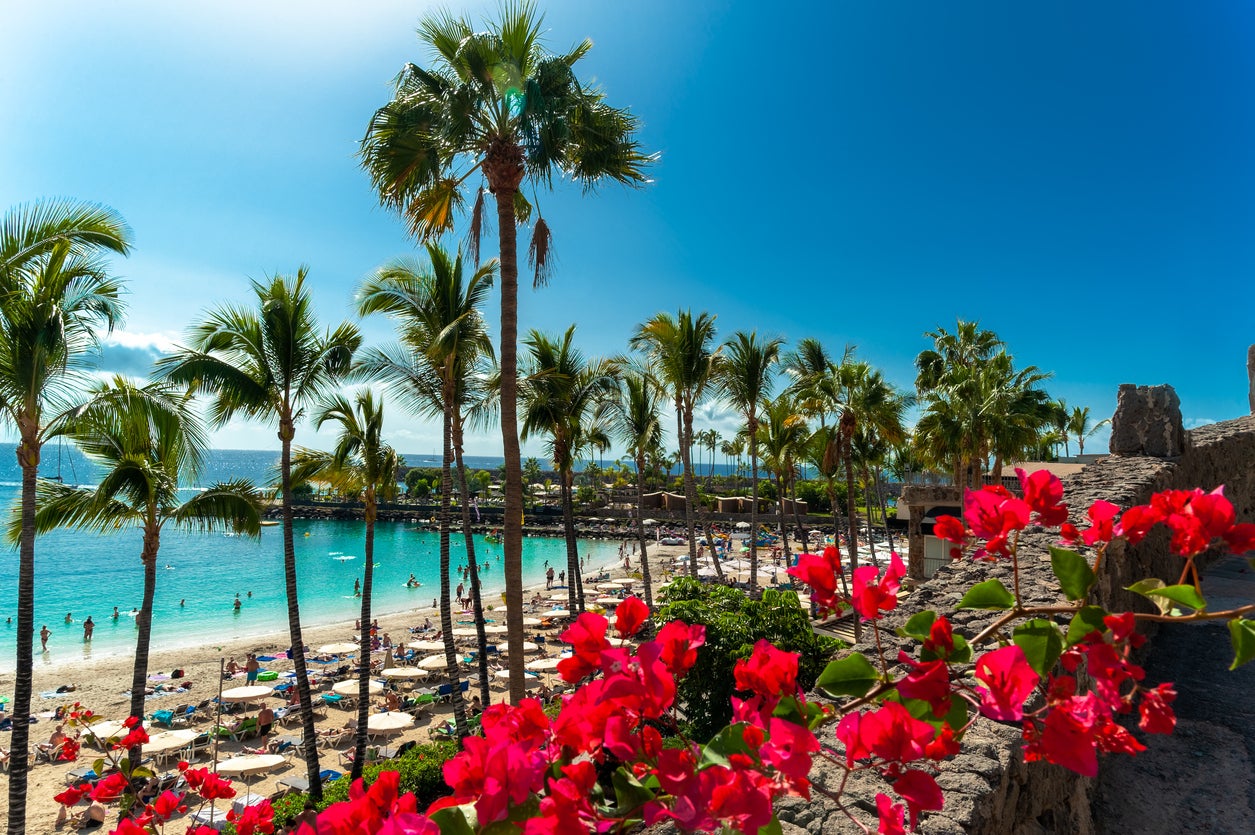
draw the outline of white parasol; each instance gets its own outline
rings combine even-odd
[[[442,670],[448,667],[445,655],[431,655],[419,661],[418,666],[423,669],[432,670]]]
[[[390,678],[424,678],[429,675],[429,671],[424,669],[413,667],[403,667],[399,668],[387,668],[382,671],[382,676]]]
[[[235,757],[218,764],[217,769],[218,774],[233,774],[245,777],[265,773],[284,763],[285,759],[282,755],[268,754],[264,755],[251,755]]]
[[[355,652],[360,649],[360,645],[350,642],[335,642],[319,647],[318,652],[322,654],[336,655]]]
[[[556,657],[545,657],[528,662],[525,666],[526,669],[545,672],[556,670],[561,659]]]
[[[371,715],[368,719],[367,727],[370,732],[397,732],[413,726],[414,720],[412,716],[402,712],[396,711]]]
[[[407,644],[408,648],[426,652],[438,652],[444,650],[444,645],[442,641],[426,640],[420,640]]]
[[[247,702],[256,701],[272,694],[272,688],[268,686],[245,686],[228,689],[222,692],[221,696],[223,701],[228,702]]]
[[[354,697],[360,697],[360,682],[356,679],[337,682],[332,688],[333,692],[343,696]],[[372,679],[368,681],[368,694],[375,695],[382,693],[384,688],[380,683]]]

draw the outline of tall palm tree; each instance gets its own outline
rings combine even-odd
[[[1078,442],[1078,455],[1084,455],[1084,442],[1106,425],[1110,424],[1110,419],[1104,419],[1090,425],[1090,407],[1075,407],[1067,423],[1067,433],[1075,436]]]
[[[738,435],[723,441],[720,446],[721,453],[725,456],[725,460],[729,469],[729,474],[734,476],[733,491],[739,490],[739,485],[735,480],[735,476],[739,474],[741,466],[740,456],[744,453],[746,441],[743,437]]]
[[[182,502],[179,485],[195,479],[201,469],[208,441],[188,398],[159,383],[139,387],[120,377],[95,389],[88,404],[71,414],[59,430],[105,472],[96,488],[80,489],[49,480],[38,481],[35,523],[37,532],[45,533],[58,527],[71,527],[109,534],[123,528],[138,528],[142,534],[143,595],[136,621],[137,633],[129,715],[143,721],[160,534],[168,526],[190,530],[210,531],[226,529],[256,537],[260,534],[260,497],[251,482],[241,480],[216,484]],[[139,763],[139,745],[128,752],[132,763]],[[20,535],[20,524],[10,527],[11,540]]]
[[[121,315],[120,283],[109,274],[105,253],[128,253],[133,235],[123,219],[110,209],[85,203],[51,200],[14,207],[0,221],[0,414],[19,436],[16,454],[22,477],[16,653],[7,826],[9,835],[24,834],[28,775],[29,725],[33,664],[36,479],[50,418],[67,407],[81,377],[76,373],[101,331],[110,331]]]
[[[491,287],[496,265],[490,261],[465,278],[461,252],[452,258],[437,245],[427,245],[430,268],[404,260],[385,266],[364,283],[358,294],[358,310],[361,315],[384,313],[396,319],[402,340],[399,345],[368,351],[358,366],[362,375],[391,384],[403,402],[416,412],[441,416],[446,444],[442,464],[443,488],[441,526],[441,618],[450,669],[456,670],[449,582],[449,509],[450,467],[454,464],[461,500],[460,505],[478,646],[477,659],[480,671],[481,702],[489,705],[487,643],[478,563],[472,530],[463,448],[464,430],[468,422],[484,422],[491,407],[485,377],[494,351],[480,309]],[[454,690],[455,718],[460,735],[466,734],[465,705],[458,687]]]
[[[356,393],[352,404],[342,395],[334,395],[320,405],[314,424],[319,428],[328,423],[338,424],[340,430],[335,447],[331,452],[298,449],[294,458],[292,481],[299,484],[317,480],[327,482],[345,493],[361,493],[364,506],[365,540],[360,619],[362,625],[358,661],[359,696],[355,751],[351,779],[356,780],[361,776],[366,754],[370,701],[368,695],[370,672],[374,538],[379,499],[390,500],[395,497],[399,457],[394,449],[383,442],[383,405],[368,388]]]
[[[783,554],[787,565],[790,557],[787,515],[785,509],[785,503],[795,479],[796,464],[805,454],[805,444],[810,433],[800,408],[792,396],[786,392],[764,404],[762,419],[758,424],[757,441],[765,466],[775,477]]]
[[[611,364],[603,360],[588,361],[573,343],[575,328],[572,324],[558,341],[534,330],[523,340],[530,354],[520,389],[523,412],[522,436],[524,440],[537,435],[547,436],[552,462],[558,474],[567,551],[568,597],[570,611],[581,611],[585,609],[573,511],[574,466],[579,456],[605,437],[601,419],[614,384]]]
[[[651,375],[641,369],[625,367],[618,376],[620,384],[617,397],[611,401],[609,419],[614,432],[631,455],[635,464],[637,501],[636,529],[640,550],[640,560],[647,607],[653,612],[652,582],[647,551],[648,541],[644,524],[644,498],[647,467],[646,461],[651,449],[661,445],[663,436],[662,411],[665,396]]]
[[[1051,404],[1051,427],[1055,444],[1063,443],[1065,447],[1065,455],[1070,457],[1069,434],[1069,421],[1071,413],[1064,398],[1059,398]]]
[[[713,348],[715,337],[715,316],[704,312],[694,316],[691,311],[680,311],[674,317],[666,313],[659,313],[638,327],[630,341],[633,348],[646,351],[663,387],[670,391],[676,411],[678,442],[685,489],[685,514],[689,548],[689,570],[692,577],[697,577],[696,507],[697,497],[691,456],[694,411],[705,399],[714,393],[719,352]],[[721,574],[720,561],[714,560],[716,570]]]
[[[882,373],[865,362],[849,359],[839,367],[837,376],[841,395],[841,418],[842,446],[848,464],[847,475],[848,504],[853,507],[853,464],[857,458],[863,471],[865,485],[871,485],[871,467],[886,455],[890,445],[900,443],[905,439],[904,414],[912,401],[909,397],[898,392],[884,377]],[[872,503],[868,501],[869,527]],[[874,559],[874,540],[869,536]]]
[[[297,426],[307,407],[325,398],[349,368],[355,351],[361,346],[360,332],[348,322],[320,333],[306,282],[308,269],[300,267],[294,277],[278,275],[252,284],[256,309],[227,304],[212,310],[188,334],[189,345],[158,361],[158,372],[175,383],[199,386],[213,395],[209,416],[213,426],[222,426],[237,416],[277,423],[277,434],[281,444],[280,478],[284,568],[290,642],[301,713],[307,775],[312,798],[321,798],[321,782],[312,703],[299,611],[293,529],[292,490],[292,445]]]
[[[841,442],[840,427],[835,425],[822,425],[817,427],[804,444],[804,452],[805,460],[816,469],[819,478],[823,480],[830,503],[833,520],[834,544],[838,546],[838,566],[840,566],[839,544],[840,516],[842,510],[839,505],[836,487],[838,480],[842,478],[844,461]],[[844,593],[848,598],[849,592],[846,572],[842,570],[840,574]]]
[[[530,219],[531,206],[523,195],[524,183],[548,188],[556,175],[576,181],[587,190],[607,180],[631,186],[644,186],[651,156],[644,154],[635,138],[637,120],[629,111],[608,106],[602,93],[578,80],[573,67],[593,46],[587,39],[566,54],[551,54],[540,41],[543,19],[530,1],[506,4],[499,20],[487,22],[487,31],[477,32],[466,19],[440,11],[419,22],[418,40],[432,51],[432,62],[426,69],[408,63],[397,78],[392,100],[375,112],[361,145],[362,163],[383,203],[404,215],[418,239],[431,240],[451,230],[466,189],[482,182],[495,199],[501,272],[500,418],[505,464],[504,548],[511,700],[516,703],[525,696],[522,644],[522,486],[517,411],[518,278],[517,225]],[[530,255],[537,285],[544,282],[552,265],[549,228],[541,217],[534,225]],[[470,226],[472,260],[477,260],[485,191],[479,188]]]
[[[719,383],[723,396],[746,420],[746,437],[751,460],[752,500],[751,504],[750,569],[750,581],[751,593],[758,587],[758,565],[757,532],[758,528],[758,413],[763,404],[770,399],[774,368],[779,360],[781,339],[760,340],[755,332],[738,331],[724,346],[725,353],[720,369]]]

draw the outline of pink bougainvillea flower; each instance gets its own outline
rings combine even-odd
[[[955,648],[952,626],[949,620],[944,616],[940,616],[931,624],[929,637],[923,643],[924,650],[941,658],[948,658]]]
[[[910,672],[896,683],[897,689],[903,698],[923,700],[930,705],[933,715],[938,718],[946,715],[950,710],[952,693],[949,678],[949,671],[944,661],[938,660],[919,663],[903,652],[899,653],[899,661],[910,667]]]
[[[635,596],[630,596],[621,602],[616,609],[616,620],[615,627],[621,638],[626,638],[634,635],[649,616],[649,612],[645,603]]]
[[[981,712],[992,719],[1006,721],[1020,721],[1023,717],[1023,703],[1041,679],[1029,664],[1022,649],[1014,644],[984,654],[977,659],[975,666],[975,677],[985,686],[976,688],[981,696]]]
[[[986,486],[979,490],[966,490],[964,496],[964,520],[977,538],[987,541],[983,551],[978,551],[977,556],[987,553],[1008,555],[1007,538],[1014,531],[1022,530],[1030,521],[1030,508],[1026,502],[1013,496],[1002,486]]]
[[[1150,733],[1170,734],[1174,730],[1176,721],[1175,713],[1170,706],[1177,695],[1171,683],[1163,683],[1154,688],[1144,691],[1139,706],[1140,719],[1139,727]]]
[[[1118,525],[1114,526],[1114,535],[1122,536],[1131,544],[1137,544],[1143,540],[1154,526],[1163,520],[1161,514],[1150,505],[1138,505],[1129,508],[1121,516]],[[1096,541],[1110,541],[1113,534],[1112,528],[1108,527],[1105,538],[1097,535],[1091,535],[1088,530],[1084,533],[1086,544],[1092,544]],[[1106,501],[1094,504],[1110,505]]]
[[[1255,549],[1255,523],[1241,523],[1235,525],[1226,532],[1222,536],[1232,553],[1240,555],[1245,554]]]
[[[185,813],[188,807],[182,803],[185,796],[175,794],[171,791],[166,791],[154,799],[150,807],[157,818],[164,821],[170,820],[174,815]]]
[[[886,569],[884,577],[878,580],[879,570],[874,566],[860,567],[853,572],[851,592],[852,602],[855,609],[865,620],[880,619],[882,611],[887,612],[896,608],[897,604],[896,594],[900,587],[899,581],[906,573],[905,567],[898,555],[894,552],[891,556],[890,566]]]
[[[655,642],[662,647],[661,659],[673,676],[682,677],[697,660],[697,651],[705,642],[705,627],[700,624],[691,626],[677,619],[666,624],[659,631]]]
[[[227,820],[234,824],[236,835],[269,835],[274,832],[273,809],[268,799],[257,805],[245,807],[242,812],[237,812],[233,809],[228,812]],[[377,832],[382,830],[373,830]]]
[[[611,647],[605,635],[609,624],[605,617],[592,613],[586,612],[579,615],[576,621],[561,634],[561,639],[572,645],[574,652],[572,656],[562,660],[557,670],[564,680],[571,683],[577,682],[599,669],[601,661],[601,653]]]
[[[737,689],[750,691],[767,699],[777,699],[782,696],[793,695],[797,692],[798,654],[779,650],[767,640],[761,639],[755,644],[750,659],[737,660],[733,671]]]
[[[92,787],[88,783],[83,783],[76,787],[71,787],[54,796],[53,800],[62,805],[69,806],[73,806],[80,802],[82,798],[88,795]]]
[[[905,835],[904,822],[904,807],[900,804],[893,804],[891,798],[880,792],[876,796],[876,803],[879,822],[878,835]]]
[[[838,610],[841,604],[837,596],[837,574],[831,562],[820,555],[805,553],[798,556],[797,564],[788,568],[787,573],[808,586],[811,590],[811,598],[819,609],[821,617]]]
[[[1023,469],[1017,468],[1016,473],[1019,479],[1025,502],[1033,513],[1033,521],[1042,526],[1055,527],[1067,521],[1068,515],[1068,508],[1062,501],[1064,491],[1062,483],[1058,478],[1047,470],[1040,470],[1028,475]]]
[[[909,811],[912,831],[917,828],[919,815],[923,811],[937,811],[943,808],[943,798],[942,791],[932,776],[922,771],[912,769],[904,772],[893,784],[893,789],[906,803]]]

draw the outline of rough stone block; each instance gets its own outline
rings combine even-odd
[[[1118,390],[1118,402],[1111,426],[1110,452],[1115,455],[1141,455],[1162,458],[1174,458],[1180,456],[1186,448],[1187,438],[1183,425],[1179,398],[1170,385],[1138,386],[1123,383]]]

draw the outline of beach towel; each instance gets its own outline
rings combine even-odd
[[[268,662],[278,660],[278,656],[263,655],[258,657],[258,661],[264,662]]]

